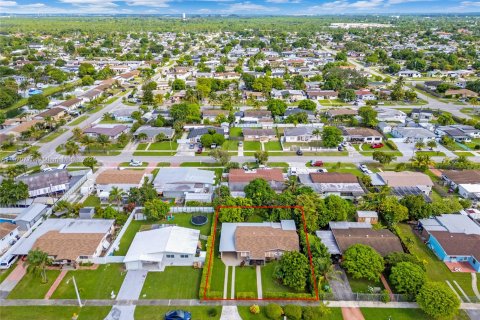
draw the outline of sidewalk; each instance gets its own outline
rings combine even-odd
[[[0,299],[6,298],[8,295],[23,277],[26,273],[26,267],[24,266],[22,261],[18,261],[17,265],[15,268],[8,276],[0,285]]]

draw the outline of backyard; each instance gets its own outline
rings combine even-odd
[[[126,273],[123,269],[123,264],[105,264],[103,265],[99,265],[96,270],[81,270],[69,271],[65,276],[60,284],[53,294],[51,299],[75,299],[76,297],[74,286],[71,278],[74,276],[78,287],[79,293],[82,299],[110,299],[112,290],[116,295],[118,293]]]
[[[200,284],[202,273],[202,269],[195,269],[192,267],[166,267],[163,272],[152,272],[148,273],[147,277],[140,296],[143,299],[198,299],[199,286]]]

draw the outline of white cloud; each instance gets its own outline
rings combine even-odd
[[[461,5],[465,7],[470,7],[468,6],[475,7],[480,7],[480,2],[472,1],[465,1],[461,2]]]
[[[286,4],[295,3],[299,3],[302,1],[298,0],[266,0],[267,3]]]
[[[17,3],[14,1],[0,1],[0,7],[6,7],[17,6]]]
[[[139,6],[158,7],[169,7],[168,0],[129,0],[125,1],[125,3],[130,6]]]
[[[249,1],[245,1],[247,2],[237,3],[231,4],[228,9],[224,10],[221,11],[224,13],[251,13],[255,14],[257,13],[274,12],[279,10],[278,8],[274,7],[266,6],[258,4],[253,3]]]

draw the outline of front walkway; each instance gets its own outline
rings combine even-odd
[[[342,310],[342,315],[344,320],[365,320],[365,319],[359,307],[343,307]]]
[[[26,273],[26,267],[24,266],[22,261],[19,261],[16,267],[0,285],[0,299],[6,298],[13,289],[20,281]]]
[[[127,272],[126,276],[118,293],[116,300],[120,302],[114,305],[112,309],[105,319],[106,320],[134,320],[135,305],[132,302],[139,299],[148,271],[142,270],[133,270]],[[123,306],[124,302],[128,302],[128,305],[124,305]]]
[[[242,320],[238,312],[237,306],[223,306],[221,315],[220,320]]]
[[[257,291],[258,299],[263,299],[262,278],[261,280],[261,266],[257,265],[256,268],[256,277]]]
[[[64,269],[63,268],[61,272],[53,283],[48,291],[45,296],[44,299],[50,299],[50,298],[58,287],[66,275],[68,271],[69,270]]]
[[[476,297],[480,300],[480,294],[477,285],[477,276],[475,272],[473,273],[471,273],[472,279],[472,288],[474,292]]]

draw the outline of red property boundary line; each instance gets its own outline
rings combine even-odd
[[[311,251],[308,236],[304,211],[303,206],[217,206],[215,210],[214,229],[212,237],[212,245],[215,247],[210,251],[206,283],[203,295],[202,300],[207,301],[233,301],[237,300],[248,301],[276,301],[280,300],[287,301],[289,300],[294,301],[319,301],[319,293],[313,263]],[[277,208],[292,209],[296,209],[300,210],[302,219],[304,233],[305,233],[308,256],[313,281],[314,285],[315,297],[311,298],[238,298],[207,298],[207,290],[209,286],[211,268],[213,256],[215,249],[216,234],[218,221],[219,211],[224,208],[258,209],[272,209]]]

